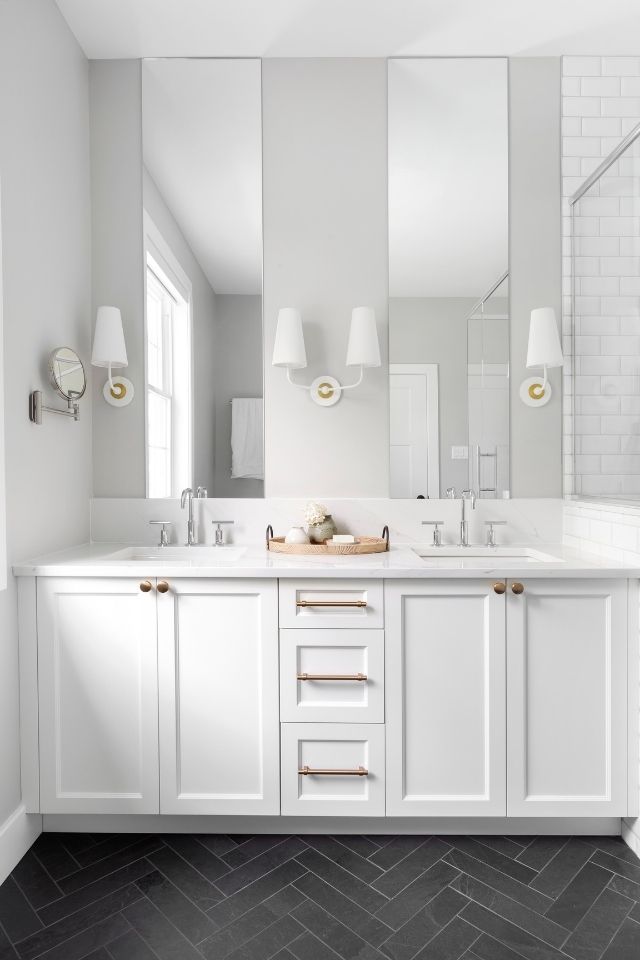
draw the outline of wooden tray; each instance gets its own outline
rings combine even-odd
[[[331,544],[327,543],[319,544],[312,543],[308,544],[287,544],[284,537],[270,537],[268,541],[268,551],[293,555],[351,555],[381,553],[387,551],[387,542],[385,538],[357,537],[355,543]]]

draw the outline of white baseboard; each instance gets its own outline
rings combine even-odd
[[[632,821],[623,820],[621,834],[622,838],[637,856],[640,857],[640,820],[637,819]]]
[[[255,816],[132,815],[44,814],[43,829],[48,832],[192,833],[285,834],[293,833],[358,834],[435,834],[582,835],[620,835],[620,818],[359,818],[340,817],[310,818]]]
[[[42,831],[42,815],[27,814],[24,805],[20,805],[0,826],[0,884],[5,880],[35,841]]]

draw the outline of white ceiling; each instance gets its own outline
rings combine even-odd
[[[640,32],[640,4],[635,0],[446,0],[57,0],[58,5],[89,58],[164,56],[290,56],[495,55],[557,55],[573,53],[628,54],[637,55]]]
[[[391,297],[471,297],[478,300],[508,268],[508,136],[507,61],[503,58],[391,59],[389,66],[389,284]]]
[[[225,294],[260,294],[262,283],[261,206],[261,81],[259,60],[177,60],[147,60],[143,66],[143,144],[145,164],[215,292]]]

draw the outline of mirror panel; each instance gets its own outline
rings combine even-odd
[[[452,486],[458,492],[471,485],[483,498],[500,497],[509,489],[509,423],[508,172],[508,76],[506,58],[390,59],[389,63],[389,219],[390,497],[440,497]]]
[[[86,377],[83,364],[77,353],[73,349],[66,347],[60,347],[52,352],[49,359],[49,366],[52,382],[61,397],[68,401],[78,400],[84,395],[86,388]]]
[[[143,61],[143,182],[145,269],[146,445],[147,497],[178,497],[183,487],[204,486],[210,497],[258,497],[263,495],[262,242],[261,71],[259,60],[168,59]]]

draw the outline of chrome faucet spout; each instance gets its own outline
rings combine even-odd
[[[475,509],[477,497],[476,492],[472,489],[462,490],[461,499],[462,509],[460,527],[460,541],[459,546],[464,547],[469,547],[469,523],[466,512],[466,506],[467,502],[471,504],[471,509]]]
[[[186,488],[182,491],[181,498],[181,507],[183,510],[188,502],[187,538],[186,546],[190,546],[195,545],[195,526],[193,516],[193,492],[192,488]]]

